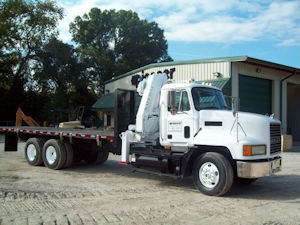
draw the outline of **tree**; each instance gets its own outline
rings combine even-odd
[[[28,69],[30,68],[30,61],[35,59],[37,50],[52,37],[58,34],[55,28],[59,19],[62,19],[63,14],[63,10],[55,5],[53,1],[43,1],[8,0],[0,3],[0,32],[1,37],[0,45],[1,51],[0,50],[1,61],[1,75],[11,75],[18,78],[26,77],[26,73],[29,73]]]
[[[137,14],[131,11],[119,10],[121,11],[109,10],[102,11],[97,8],[92,8],[88,14],[84,14],[83,17],[77,16],[74,22],[70,24],[70,30],[72,34],[73,40],[77,45],[82,61],[88,65],[88,72],[90,77],[101,84],[112,77],[151,63],[173,60],[168,55],[167,50],[168,46],[162,30],[158,26],[155,22],[148,22],[139,18]]]
[[[71,45],[64,43],[56,38],[52,38],[51,40],[42,47],[42,49],[37,52],[38,61],[39,61],[35,68],[36,73],[35,73],[34,77],[40,86],[41,90],[51,93],[55,93],[57,89],[65,90],[65,93],[69,93],[71,89],[72,83],[77,79],[81,78],[83,69],[80,63],[78,62],[77,57],[75,50]]]
[[[8,109],[5,113],[0,113],[1,118],[3,119],[7,118],[7,114],[11,115],[15,113],[18,106],[22,106],[27,107],[24,103],[25,94],[24,89],[25,84],[32,86],[32,84],[28,83],[28,79],[32,76],[33,72],[32,68],[36,63],[36,53],[44,43],[46,43],[49,39],[58,34],[56,27],[58,20],[63,18],[63,10],[55,5],[54,1],[48,0],[44,1],[36,0],[29,1],[25,0],[8,0],[0,2],[0,87],[5,90],[5,96],[2,96],[2,104],[3,108]]]
[[[96,100],[88,89],[90,81],[85,74],[85,66],[79,62],[77,54],[73,46],[62,42],[62,41],[53,38],[46,44],[43,47],[37,54],[39,63],[35,69],[36,72],[33,78],[38,82],[40,91],[50,93],[53,97],[52,108],[68,109],[77,107],[85,104],[90,105]],[[80,98],[80,101],[76,100]]]

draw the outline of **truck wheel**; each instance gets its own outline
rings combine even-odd
[[[98,162],[96,163],[101,164],[105,162],[106,162],[109,156],[109,152],[107,151],[102,151],[99,153],[101,153],[99,159],[98,157]]]
[[[65,168],[66,168],[70,167],[73,163],[74,157],[74,153],[72,145],[70,143],[66,143],[64,144],[66,151],[66,161],[64,167]]]
[[[42,139],[36,138],[31,138],[27,140],[25,147],[25,157],[27,161],[30,165],[37,166],[42,165],[43,163],[42,154],[42,150],[44,142],[43,143]]]
[[[193,173],[194,183],[197,188],[203,193],[207,195],[214,196],[221,196],[229,191],[233,183],[233,169],[230,163],[226,157],[218,153],[212,152],[208,152],[197,158],[194,164]]]
[[[63,168],[64,164],[65,166],[66,158],[66,150],[63,143],[59,140],[54,139],[50,139],[45,143],[43,148],[42,155],[44,163],[48,168],[57,170]]]
[[[97,147],[95,147],[94,151],[88,152],[84,155],[84,161],[88,164],[101,164],[105,162],[108,159],[109,153],[108,151],[103,151]]]
[[[94,151],[90,151],[92,152],[86,152],[83,156],[84,161],[88,164],[96,164],[97,160],[97,158],[98,152]]]

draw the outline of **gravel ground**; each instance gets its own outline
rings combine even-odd
[[[250,185],[234,186],[226,197],[211,197],[203,195],[194,189],[193,183],[190,178],[180,180],[137,172],[133,172],[132,168],[118,164],[119,157],[111,155],[106,163],[100,166],[76,165],[68,169],[56,171],[43,167],[35,167],[28,165],[24,157],[24,143],[19,143],[19,152],[3,152],[4,146],[0,142],[0,225],[9,224],[154,224],[257,224],[271,225],[290,224],[300,224],[300,150],[283,154],[283,170],[274,176],[262,178]]]

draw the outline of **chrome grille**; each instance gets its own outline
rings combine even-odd
[[[273,154],[281,151],[281,129],[280,124],[270,124],[270,154]]]

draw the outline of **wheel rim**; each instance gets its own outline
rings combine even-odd
[[[36,148],[34,144],[29,144],[27,148],[27,157],[29,161],[34,161],[36,157],[37,153],[37,152]]]
[[[199,177],[200,181],[205,187],[209,188],[213,188],[218,184],[219,180],[219,171],[215,164],[214,164],[210,162],[205,162],[200,168],[199,173]]]
[[[49,146],[46,150],[46,157],[47,161],[49,164],[53,164],[56,160],[57,157],[55,148],[53,146]]]

